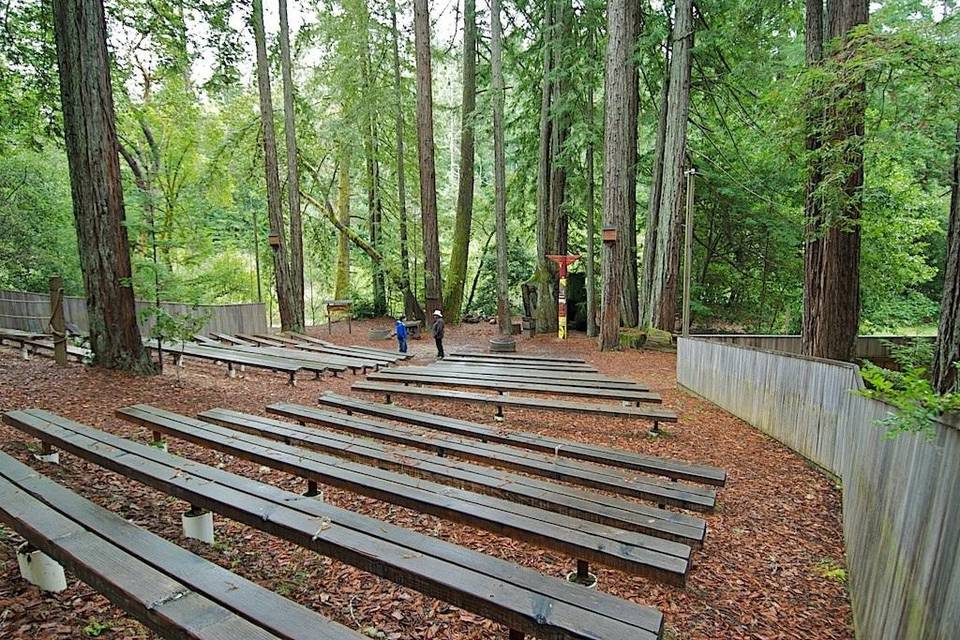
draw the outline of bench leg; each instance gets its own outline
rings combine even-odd
[[[17,550],[17,557],[19,569],[22,577],[27,581],[44,591],[53,592],[60,592],[66,589],[67,585],[63,568],[60,564],[42,552],[36,549],[27,543],[23,543]]]
[[[55,450],[48,442],[41,442],[41,450],[40,454],[36,454],[35,458],[40,461],[52,464],[59,464],[59,452]]]
[[[164,441],[163,434],[158,431],[152,431],[152,439],[151,446],[158,448],[165,452],[169,451],[168,450],[168,443]]]
[[[323,496],[323,492],[319,490],[316,481],[312,480],[307,480],[307,489],[302,495],[305,497],[318,497],[322,502]]]
[[[659,421],[654,421],[653,426],[651,433],[655,435],[659,435],[660,433]]]
[[[503,404],[502,406],[498,404],[497,407],[497,412],[495,416],[495,420],[499,422],[504,420]]]
[[[21,346],[21,356],[23,360],[30,360],[31,358],[31,353],[29,347],[25,346]]]
[[[290,372],[289,376],[288,385],[294,387],[296,386],[296,383],[295,372]]]
[[[386,394],[385,397],[385,404],[390,404],[392,403],[390,394]]]
[[[191,504],[191,509],[182,514],[182,524],[183,534],[185,538],[199,540],[208,544],[214,544],[214,536],[213,513]]]
[[[566,575],[566,577],[569,582],[581,585],[591,589],[596,587],[597,583],[597,576],[589,572],[589,564],[587,560],[577,559],[576,564],[576,570]]]
[[[228,363],[227,368],[227,372],[228,378],[232,379],[237,377],[237,371],[234,366],[233,363]]]

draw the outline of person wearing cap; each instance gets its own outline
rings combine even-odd
[[[434,318],[433,333],[437,349],[437,359],[444,359],[443,339],[444,337],[444,319],[440,310],[435,310],[433,314]]]

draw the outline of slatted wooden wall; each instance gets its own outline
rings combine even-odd
[[[890,407],[855,394],[863,385],[857,366],[699,339],[679,339],[677,373],[680,385],[728,410],[842,479],[844,532],[857,637],[867,639],[943,640],[960,638],[960,432],[955,423],[939,422],[933,440],[908,434],[890,441],[876,421],[889,413]]]
[[[265,306],[261,303],[251,303],[220,305],[191,305],[175,303],[160,303],[168,313],[180,315],[199,313],[210,317],[203,332],[242,333],[262,333],[267,331]],[[0,327],[27,331],[46,332],[50,312],[48,294],[0,290]],[[88,329],[85,299],[77,297],[64,296],[64,308],[66,323],[75,325],[84,333]],[[140,327],[143,335],[148,335],[153,319],[140,320]],[[151,302],[137,301],[138,318],[143,309],[154,306]]]

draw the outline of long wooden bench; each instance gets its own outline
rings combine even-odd
[[[361,352],[356,350],[334,346],[327,346],[303,343],[305,344],[299,344],[297,348],[306,352],[310,352],[322,354],[329,356],[348,358],[356,358],[374,362],[382,366],[394,364],[398,360],[385,357],[379,354]]]
[[[611,496],[509,472],[448,457],[445,452],[434,455],[412,448],[401,449],[363,436],[354,436],[350,430],[327,430],[224,409],[212,409],[197,415],[205,421],[371,465],[493,496],[621,529],[644,533],[698,547],[702,546],[706,533],[706,524],[703,519]],[[348,428],[351,423],[343,420],[340,425]]]
[[[291,346],[296,347],[299,343],[296,341],[282,335],[275,334],[255,333],[254,337],[268,340],[279,343],[284,346]]]
[[[288,383],[294,386],[296,373],[302,369],[303,365],[298,362],[260,356],[256,354],[233,351],[228,349],[216,348],[184,343],[183,345],[179,344],[164,345],[164,351],[173,357],[178,362],[184,356],[216,362],[226,363],[229,372],[235,371],[235,367],[246,366],[285,373],[288,375]],[[156,341],[145,341],[145,347],[152,350],[157,351]]]
[[[413,384],[430,387],[442,386],[464,388],[492,389],[501,393],[514,391],[578,397],[619,400],[636,404],[637,407],[642,403],[662,403],[662,397],[656,393],[627,389],[614,389],[591,387],[568,386],[561,383],[555,384],[547,384],[527,381],[523,382],[489,379],[482,375],[474,378],[446,376],[440,372],[425,374],[402,373],[392,370],[373,373],[367,376],[367,380],[407,384]]]
[[[31,546],[41,551],[159,635],[166,638],[191,638],[207,640],[264,640],[278,638],[289,640],[361,640],[363,636],[182,548],[73,493],[6,454],[0,453],[0,520],[27,540]]]
[[[437,362],[438,365],[449,365],[453,364],[470,366],[477,365],[508,367],[515,369],[530,369],[560,373],[574,371],[593,373],[597,373],[596,369],[589,364],[569,363],[549,363],[529,361],[509,361],[503,360],[497,361],[485,359],[480,360],[458,356],[448,355],[442,360]]]
[[[48,355],[52,355],[55,350],[55,343],[51,340],[45,340],[13,336],[9,335],[2,335],[0,338],[0,345],[7,341],[15,343],[24,353],[24,358],[41,351]],[[92,352],[88,349],[72,345],[68,343],[66,347],[67,356],[74,359],[78,362],[82,362],[87,359],[93,356]]]
[[[362,381],[353,384],[351,388],[356,391],[383,394],[389,404],[393,395],[405,395],[422,398],[438,399],[468,403],[494,405],[497,410],[496,417],[504,418],[504,407],[516,407],[534,410],[601,415],[616,417],[649,420],[653,422],[653,430],[656,431],[660,422],[676,423],[678,419],[674,412],[664,409],[656,409],[607,403],[596,403],[592,404],[544,398],[522,397],[505,394],[497,395],[406,386],[402,384],[394,384]]]
[[[548,356],[518,353],[493,353],[479,352],[457,351],[450,354],[455,357],[468,358],[483,360],[529,361],[541,363],[554,363],[565,364],[569,363],[578,364],[585,364],[584,359],[561,356]]]
[[[272,439],[198,420],[146,405],[137,405],[117,410],[118,416],[157,432],[188,441],[315,482],[336,487],[449,520],[529,542],[589,562],[596,562],[637,575],[642,575],[682,586],[690,566],[690,546],[642,534],[625,531],[493,497],[443,485],[305,449]]]
[[[528,635],[559,640],[647,640],[661,637],[664,619],[658,611],[541,574],[495,558],[296,494],[106,433],[39,409],[5,413],[4,422],[49,444],[183,500],[392,581],[507,626],[515,639]]]
[[[535,382],[540,384],[557,383],[567,386],[577,386],[589,388],[631,389],[638,391],[650,391],[648,386],[631,380],[606,377],[601,374],[572,372],[565,373],[534,371],[536,370],[518,370],[511,368],[483,367],[471,365],[463,367],[449,365],[441,366],[440,362],[425,366],[403,366],[392,368],[391,372],[401,374],[417,375],[424,373],[431,375],[441,374],[446,377],[472,379],[478,378],[518,382]]]
[[[283,347],[282,343],[273,339],[251,334],[246,334],[240,333],[235,336],[247,342],[262,346]]]
[[[374,356],[391,362],[395,362],[412,357],[412,354],[403,354],[397,352],[355,345],[344,346],[304,334],[293,332],[286,332],[285,335],[298,342],[298,348],[303,348],[303,344],[309,344],[315,346],[322,346],[333,349],[338,349],[345,352],[345,354],[355,355],[358,357],[369,357]]]
[[[642,476],[628,478],[620,471],[612,468],[520,450],[502,444],[477,442],[440,432],[429,434],[418,428],[402,426],[307,406],[287,403],[275,403],[267,406],[267,411],[306,424],[319,425],[369,438],[373,438],[460,459],[506,468],[537,476],[651,501],[701,511],[711,510],[715,507],[716,493],[712,488],[659,480]]]
[[[571,458],[683,480],[722,487],[726,481],[726,472],[719,468],[629,452],[519,431],[507,431],[472,422],[398,406],[366,401],[358,398],[327,392],[320,395],[318,402],[322,405],[338,408],[347,412],[364,414],[460,435],[483,441],[496,442],[526,449],[549,453],[559,457]]]
[[[210,332],[211,335],[222,343],[240,346],[250,346],[256,344],[252,342],[240,339],[232,335],[216,332]]]
[[[219,348],[243,353],[254,354],[267,357],[278,357],[293,361],[303,361],[328,365],[334,372],[340,372],[349,369],[354,373],[364,373],[369,369],[377,369],[380,364],[374,361],[340,357],[283,347],[224,345],[218,345]]]

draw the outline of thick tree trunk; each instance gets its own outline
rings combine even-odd
[[[677,303],[677,286],[679,267],[679,231],[683,218],[684,196],[683,181],[690,88],[693,36],[693,0],[678,0],[675,6],[675,20],[672,36],[672,49],[668,103],[669,107],[664,140],[663,180],[658,217],[657,240],[648,300],[651,310],[652,326],[667,331],[673,331],[675,326]]]
[[[862,205],[865,90],[863,81],[837,81],[850,84],[834,88],[842,100],[832,100],[823,116],[812,114],[807,145],[813,155],[807,191],[803,329],[802,348],[805,355],[840,360],[852,360],[859,323],[859,294],[860,216]],[[828,4],[827,39],[845,41],[849,30],[868,21],[868,0],[839,0]],[[815,24],[817,14],[822,14],[822,6],[808,1],[808,39],[816,38],[819,30]],[[823,42],[807,41],[807,61],[814,64],[818,50],[822,52]],[[842,63],[850,54],[842,45],[835,54]],[[826,199],[820,192],[829,179],[831,193]]]
[[[619,246],[622,253],[623,276],[621,282],[621,319],[624,326],[633,327],[637,326],[639,318],[637,259],[637,213],[636,190],[636,171],[638,156],[637,143],[637,131],[639,112],[639,71],[634,62],[634,53],[638,36],[641,32],[643,15],[638,3],[627,6],[631,14],[627,18],[631,30],[628,37],[628,45],[630,49],[631,72],[628,79],[628,144],[630,155],[628,166],[628,201],[626,213],[618,234],[625,239]]]
[[[369,8],[365,3],[364,7],[362,79],[364,100],[364,126],[363,131],[366,168],[368,203],[368,234],[371,244],[378,252],[383,253],[382,238],[382,220],[383,216],[380,177],[378,130],[375,107],[373,68],[369,35],[370,31],[370,17]],[[376,316],[384,316],[387,312],[386,287],[383,263],[375,260],[371,266],[373,290],[373,311]]]
[[[476,98],[476,58],[477,54],[476,35],[476,0],[464,0],[463,84],[462,93],[459,183],[453,241],[444,294],[445,314],[448,322],[459,323],[467,270],[473,209],[474,189],[475,138],[474,125]]]
[[[587,101],[588,141],[586,152],[586,205],[585,210],[586,258],[586,288],[587,336],[596,338],[598,331],[596,312],[596,276],[595,272],[596,250],[596,232],[594,145],[594,95],[592,79],[588,88]],[[595,48],[592,34],[590,34],[590,50],[592,54],[591,58],[595,58]]]
[[[64,134],[71,180],[71,190],[86,297],[91,347],[97,366],[152,373],[153,366],[144,350],[138,326],[131,280],[132,274],[123,198],[103,4],[98,0],[53,0],[54,27],[64,122]]]
[[[627,214],[629,195],[628,179],[630,154],[629,115],[629,100],[630,76],[633,72],[630,57],[632,46],[630,35],[633,29],[631,19],[633,9],[627,5],[636,4],[637,0],[609,0],[607,7],[607,28],[608,40],[606,54],[605,87],[604,171],[603,192],[603,226],[620,229]],[[622,258],[623,254],[618,244],[627,240],[619,237],[617,243],[603,243],[601,267],[603,279],[600,328],[598,344],[603,351],[619,347],[620,306],[620,283],[623,271]]]
[[[290,220],[289,225],[291,291],[294,314],[294,331],[301,331],[305,325],[304,302],[304,276],[303,233],[301,213],[294,100],[287,6],[287,0],[279,0],[281,67],[282,72],[287,174],[287,185]]]
[[[958,123],[955,135],[955,145],[952,168],[951,183],[950,214],[947,241],[947,253],[944,271],[944,289],[941,301],[940,316],[936,352],[932,371],[934,387],[941,394],[957,390],[957,372],[956,365],[960,358],[960,123]]]
[[[652,172],[651,188],[646,223],[641,282],[639,318],[639,324],[644,327],[653,326],[653,308],[651,304],[651,288],[653,280],[659,222],[659,213],[662,194],[665,138],[668,109],[670,58],[670,44],[668,40],[665,52],[665,69],[660,94],[660,106],[654,153],[654,161]]]
[[[442,309],[439,243],[438,237],[435,156],[433,121],[430,21],[428,0],[414,0],[414,26],[415,32],[417,104],[416,108],[418,143],[421,207],[422,235],[424,255],[424,288],[426,312],[432,316],[433,312]]]
[[[407,214],[404,154],[404,127],[399,38],[396,0],[391,0],[390,4],[394,81],[396,153],[396,165],[401,266],[400,271],[400,286],[404,299],[404,312],[406,317],[424,320],[423,311],[411,288],[409,259],[408,218]]]
[[[500,0],[491,0],[491,63],[493,98],[494,176],[495,202],[495,228],[497,248],[497,292],[498,328],[500,335],[510,335],[512,331],[511,312],[509,294],[508,243],[506,209],[506,184],[504,126],[504,82],[502,66],[502,31],[500,19]]]
[[[341,142],[338,146],[339,160],[337,199],[337,216],[341,224],[345,229],[349,229],[350,223],[350,194],[351,148],[348,143]],[[340,300],[350,298],[350,243],[349,234],[345,231],[341,231],[338,236],[337,259],[335,277],[334,298]]]
[[[272,245],[277,298],[282,330],[287,331],[297,330],[298,324],[294,301],[294,297],[283,231],[284,227],[273,116],[272,98],[264,30],[262,0],[253,0],[252,18],[256,45],[256,69],[259,93],[259,101],[263,132],[264,163],[267,192],[267,203],[271,234],[274,238]]]
[[[556,331],[558,323],[556,303],[557,289],[555,282],[555,269],[546,256],[556,252],[556,228],[552,219],[551,194],[553,122],[551,112],[553,89],[555,24],[557,0],[545,0],[544,15],[541,31],[543,40],[543,74],[540,113],[536,237],[537,261],[535,279],[537,286],[537,303],[535,312],[536,326],[539,332]]]

